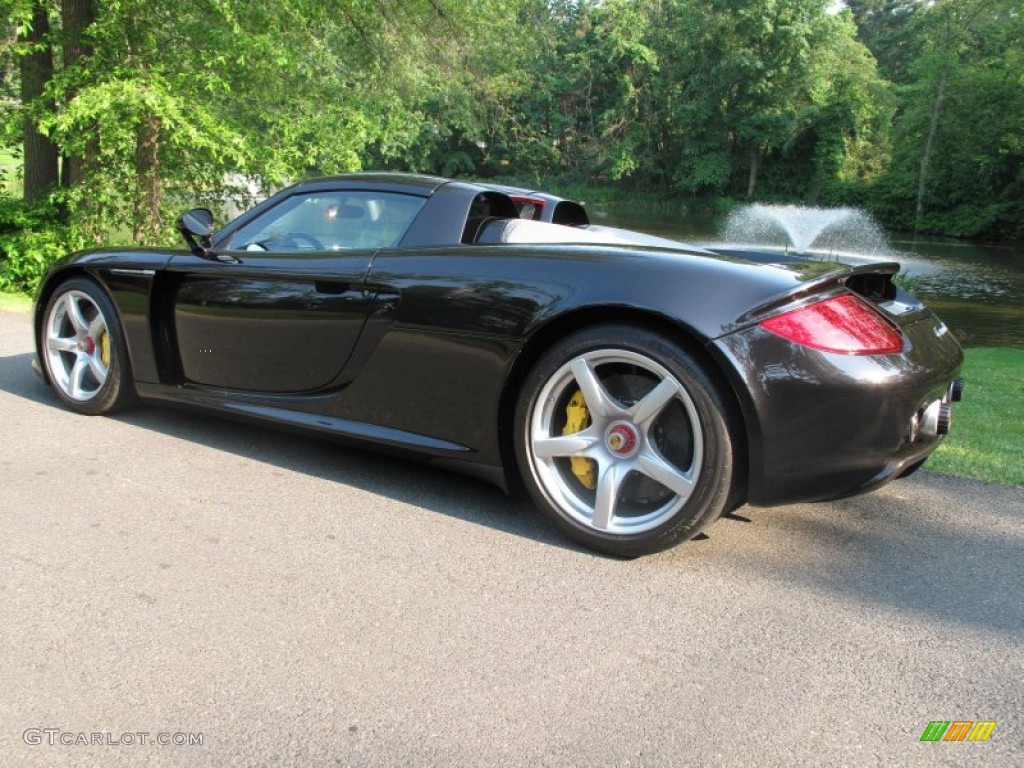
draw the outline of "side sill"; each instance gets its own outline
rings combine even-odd
[[[299,412],[250,402],[236,402],[183,387],[136,382],[137,392],[142,399],[154,404],[170,406],[192,411],[211,412],[230,418],[252,423],[261,423],[274,428],[326,438],[448,470],[484,481],[497,487],[507,495],[511,490],[504,466],[473,462],[474,452],[466,446],[399,430],[339,418]]]
[[[467,446],[397,429],[320,414],[296,411],[264,403],[234,399],[229,396],[215,395],[186,387],[144,384],[138,383],[138,394],[145,399],[220,411],[226,414],[236,415],[286,428],[291,428],[414,450],[467,456],[473,452]]]

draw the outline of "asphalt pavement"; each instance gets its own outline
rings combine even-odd
[[[832,503],[739,511],[711,527],[707,537],[655,556],[624,562],[593,554],[566,541],[523,499],[508,498],[488,485],[440,470],[234,422],[148,406],[111,419],[69,413],[32,372],[29,315],[0,311],[0,766],[422,766],[636,766],[1021,765],[1024,761],[1024,491],[923,472],[866,496]],[[986,742],[921,742],[930,721],[996,721]]]

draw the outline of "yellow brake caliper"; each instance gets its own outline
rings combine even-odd
[[[566,423],[562,433],[564,435],[574,434],[583,431],[591,424],[591,420],[586,402],[581,390],[577,390],[570,400],[566,408]],[[586,489],[595,489],[596,483],[595,462],[591,459],[580,457],[571,457],[571,468],[573,473]]]
[[[101,356],[101,361],[105,367],[109,367],[110,359],[110,349],[109,334],[104,330],[100,338]]]

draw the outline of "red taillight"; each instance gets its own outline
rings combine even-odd
[[[853,355],[885,354],[901,352],[903,348],[903,336],[899,330],[863,300],[850,293],[814,303],[782,314],[762,322],[761,327],[791,341],[823,351]]]

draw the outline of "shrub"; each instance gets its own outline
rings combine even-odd
[[[51,264],[64,255],[85,245],[84,241],[73,233],[72,229],[61,222],[57,209],[51,204],[46,203],[27,205],[11,197],[0,195],[0,290],[33,294]]]

